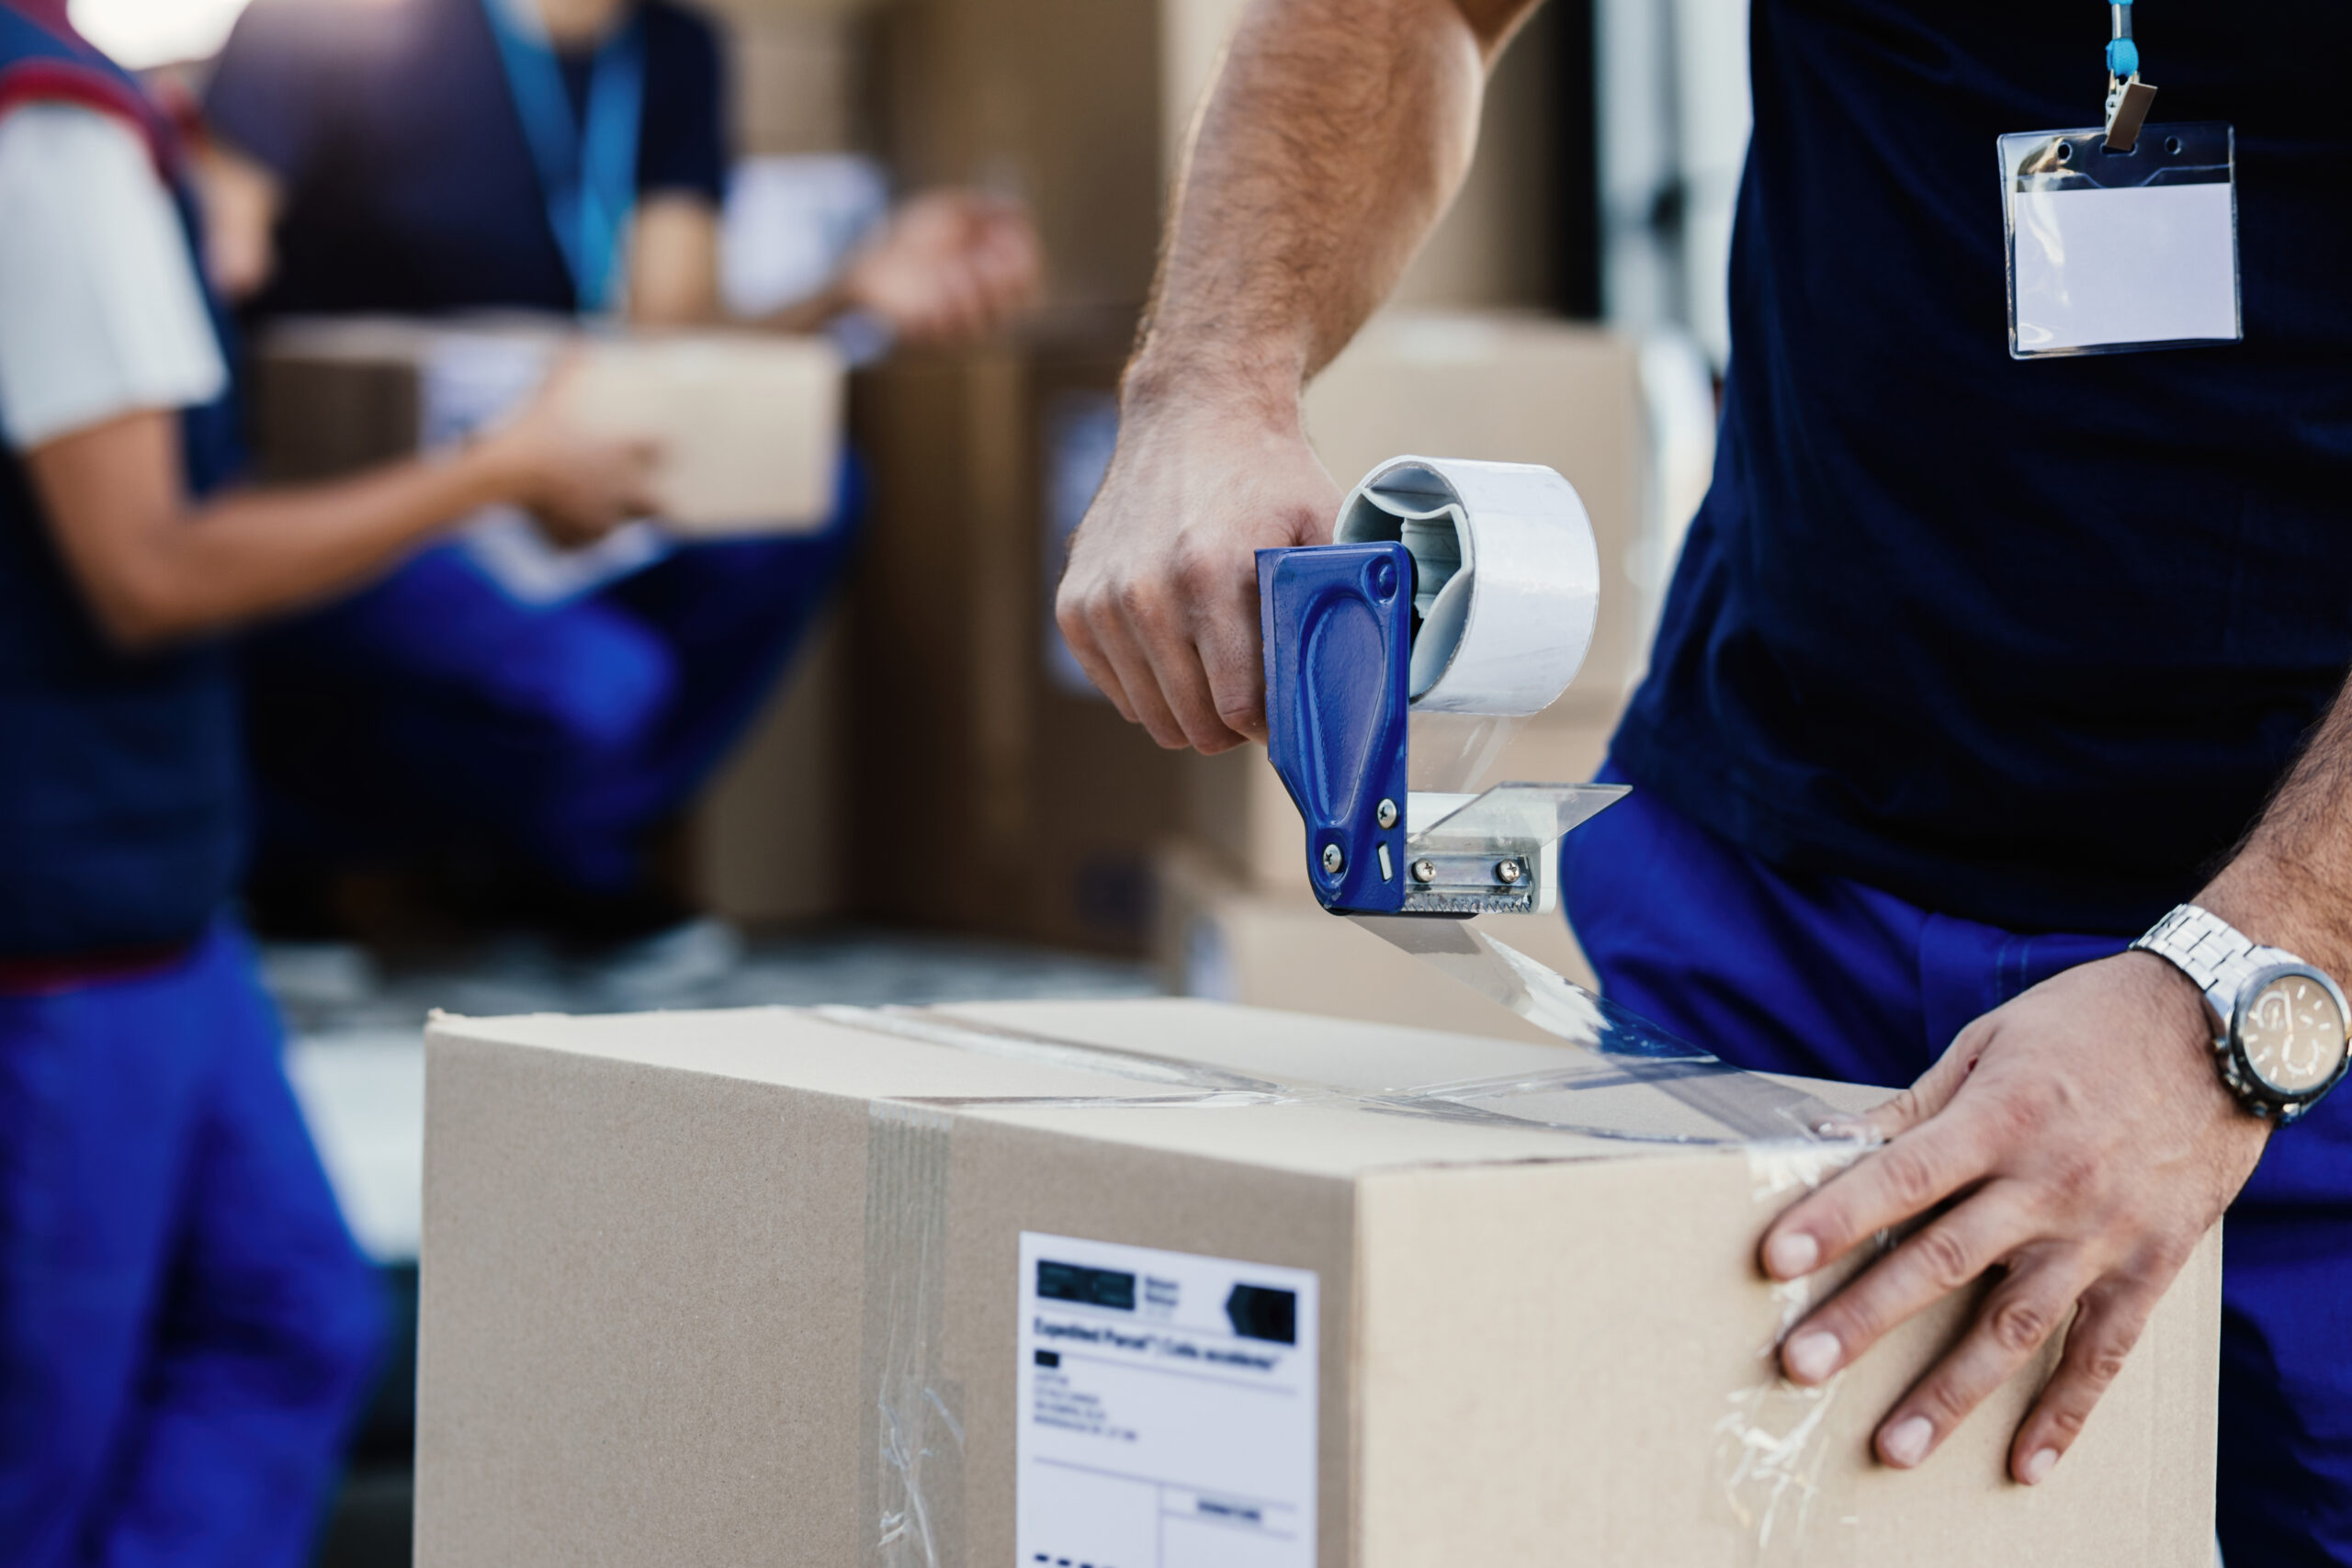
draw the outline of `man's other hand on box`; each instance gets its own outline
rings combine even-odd
[[[2271,1124],[2245,1114],[2220,1083],[2209,1045],[2212,1021],[2197,990],[2160,958],[2127,953],[2063,973],[1970,1024],[1926,1077],[1867,1118],[1889,1144],[1789,1211],[1767,1234],[1761,1252],[1767,1272],[1783,1280],[1810,1274],[1887,1230],[1932,1216],[1789,1333],[1781,1354],[1788,1377],[1803,1385],[1826,1382],[1896,1326],[1951,1292],[1992,1280],[1969,1331],[1885,1416],[1875,1436],[1879,1457],[1897,1469],[1917,1466],[2054,1335],[2064,1335],[2058,1368],[2013,1437],[2008,1467],[2018,1482],[2039,1483],[2081,1433],[2094,1405],[2116,1378],[2165,1288],[2255,1169]]]

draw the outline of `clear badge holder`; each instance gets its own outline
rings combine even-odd
[[[2242,340],[2233,129],[2225,122],[2142,127],[2127,151],[2115,151],[2102,129],[2014,133],[1998,139],[2007,241],[2011,355],[2019,359],[2231,344]]]

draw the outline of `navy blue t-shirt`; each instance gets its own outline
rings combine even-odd
[[[220,136],[277,175],[288,193],[277,232],[277,269],[256,312],[425,312],[485,307],[572,311],[576,292],[549,224],[537,172],[481,0],[380,0],[377,3],[321,5],[312,0],[256,0],[240,17],[206,91],[206,116]],[[640,0],[645,42],[645,74],[637,188],[721,197],[726,163],[722,73],[717,39],[705,19],[665,0]],[[565,70],[576,110],[584,110],[585,59]]]
[[[2133,7],[2145,74],[2160,85],[2154,121],[2231,120],[2236,127],[2245,341],[2235,346],[2020,362],[2007,355],[1998,135],[2096,124],[2104,90],[2105,6],[2035,0],[1758,0],[1751,9],[1755,124],[1730,268],[1733,352],[1715,479],[1672,586],[1650,674],[1617,735],[1614,754],[1634,781],[1773,864],[1849,876],[1941,911],[2018,929],[2134,932],[2197,886],[2252,821],[2352,662],[2352,128],[2328,95],[2297,89],[2304,63],[2352,51],[2352,8],[2301,0],[2255,7],[2149,0]]]

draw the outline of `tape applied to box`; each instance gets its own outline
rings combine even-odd
[[[1134,1082],[1133,1094],[1073,1098],[989,1097],[876,1101],[871,1108],[864,1273],[866,1558],[888,1568],[953,1568],[965,1561],[962,1390],[940,1373],[955,1110],[980,1106],[1170,1111],[1323,1103],[1392,1114],[1610,1137],[1747,1147],[1758,1172],[1759,1200],[1781,1190],[1771,1173],[1811,1173],[1807,1185],[1862,1150],[1831,1107],[1793,1085],[1736,1068],[1572,983],[1463,922],[1367,918],[1362,922],[1392,944],[1527,1018],[1564,1041],[1560,1065],[1539,1074],[1363,1091],[1309,1082],[1277,1079],[910,1009],[817,1008],[829,1022],[954,1048],[1040,1062]],[[1789,1411],[1769,1373],[1758,1390],[1737,1393],[1717,1437],[1727,1500],[1767,1551],[1800,1534],[1817,1454],[1810,1441],[1833,1391],[1811,1390]],[[1614,1115],[1595,1115],[1596,1096],[1613,1099]],[[1643,1115],[1625,1116],[1623,1096],[1645,1101]],[[1627,1121],[1656,1130],[1629,1135]]]

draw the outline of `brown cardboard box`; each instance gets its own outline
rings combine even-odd
[[[854,389],[854,429],[871,478],[866,534],[849,594],[852,684],[849,906],[864,917],[1139,955],[1148,942],[1151,854],[1177,820],[1182,766],[1069,670],[1056,673],[1050,603],[1060,531],[1084,505],[1106,453],[1112,392],[1126,347],[1124,332],[1082,332],[948,355],[903,355],[859,375]]]
[[[1824,1394],[1780,1384],[1767,1357],[1803,1298],[1758,1277],[1753,1249],[1770,1217],[1832,1164],[1817,1145],[1653,1143],[1694,1115],[1651,1082],[1567,1091],[1591,1060],[1564,1049],[1179,1001],[473,1021],[439,1017],[429,1031],[416,1539],[421,1567],[707,1563],[971,1565],[1091,1562],[1102,1568],[1432,1568],[1439,1564],[1902,1564],[1904,1568],[2209,1568],[2211,1548],[2220,1245],[2211,1237],[2183,1271],[2068,1461],[2038,1489],[2004,1479],[2005,1446],[2049,1352],[1910,1474],[1871,1461],[1871,1427],[1960,1326],[1957,1300],[1899,1329]],[[1815,1088],[1849,1109],[1878,1092]]]
[[[885,154],[910,188],[977,184],[1024,199],[1036,218],[1046,262],[1046,298],[1055,307],[1133,309],[1146,297],[1156,254],[1162,208],[1158,17],[1155,0],[902,0],[882,15],[877,35]]]
[[[1307,891],[1303,873],[1283,888],[1251,887],[1194,846],[1179,841],[1164,847],[1156,869],[1157,910],[1153,957],[1163,985],[1180,996],[1323,1016],[1544,1043],[1544,1032],[1397,951],[1350,921],[1324,911]],[[1596,988],[1591,972],[1561,914],[1478,918],[1476,927],[1587,988]]]
[[[833,512],[842,429],[842,368],[828,341],[740,331],[588,335],[545,321],[491,321],[463,324],[371,318],[289,321],[272,330],[258,345],[254,367],[254,434],[265,473],[280,479],[322,479],[444,444],[497,420],[535,389],[560,355],[574,351],[579,364],[566,397],[573,413],[587,429],[652,438],[663,448],[653,483],[670,532],[691,536],[808,531],[821,526]]]
[[[1138,954],[1149,941],[1154,855],[1170,833],[1188,831],[1253,885],[1297,886],[1301,829],[1259,748],[1212,758],[1161,751],[1096,694],[1061,647],[1050,615],[1063,538],[1090,501],[1117,425],[1114,389],[1128,342],[1123,323],[1043,329],[1027,341],[952,355],[902,355],[855,378],[853,424],[872,480],[867,537],[852,594],[853,758],[849,838],[862,860],[845,885],[852,909],[875,919],[949,927]],[[1620,338],[1534,317],[1408,314],[1378,321],[1308,392],[1309,434],[1342,483],[1404,450],[1547,462],[1567,473],[1584,493],[1607,562],[1623,564],[1644,538],[1646,448],[1634,348]],[[1595,652],[1567,697],[1526,728],[1505,765],[1511,778],[1581,781],[1597,768],[1639,644],[1643,590],[1621,572],[1606,581]],[[919,863],[891,850],[888,873],[862,858],[918,841]]]
[[[773,3],[769,0],[703,0],[722,24],[727,68],[727,100],[732,111],[731,149],[739,156],[840,152],[861,147],[866,129],[860,96],[865,76],[866,34],[862,4]]]
[[[845,662],[839,617],[829,616],[810,636],[747,733],[694,806],[686,823],[685,886],[694,906],[745,925],[770,925],[826,918],[840,912],[843,853],[843,729],[846,720]]]
[[[1487,85],[1476,154],[1460,191],[1390,297],[1391,304],[1413,307],[1539,306],[1555,304],[1561,132],[1557,116],[1556,28],[1566,25],[1559,6],[1538,10],[1517,35]],[[1171,170],[1247,0],[1161,0],[1163,158]]]
[[[910,186],[978,182],[1023,196],[1036,214],[1048,259],[1048,299],[1065,308],[1133,307],[1146,297],[1153,272],[1168,186],[1188,124],[1238,7],[1233,0],[903,0],[885,13],[878,30],[886,149]],[[1552,299],[1554,236],[1553,119],[1544,23],[1539,19],[1506,55],[1490,90],[1473,171],[1460,196],[1399,287],[1398,299],[1426,305],[1544,305]]]
[[[1657,584],[1645,567],[1660,522],[1650,502],[1653,458],[1636,343],[1620,335],[1539,317],[1497,312],[1398,311],[1376,318],[1307,390],[1307,434],[1338,482],[1350,485],[1382,460],[1404,453],[1545,464],[1575,483],[1593,524],[1604,576],[1593,650],[1567,693],[1549,710],[1527,721],[1490,781],[1584,782],[1598,771],[1627,693],[1642,670]],[[1304,889],[1303,831],[1296,813],[1259,747],[1185,761],[1184,832],[1225,869],[1253,888]]]
[[[1254,744],[1210,758],[1188,753],[1184,764],[1183,830],[1188,840],[1207,855],[1224,875],[1252,890],[1295,891],[1304,897],[1308,885],[1305,827],[1262,746]],[[1614,718],[1586,722],[1554,711],[1520,728],[1489,782],[1581,783],[1591,780],[1604,761]]]
[[[1340,485],[1351,487],[1380,462],[1401,454],[1538,464],[1555,468],[1574,485],[1591,519],[1602,569],[1600,614],[1591,651],[1552,718],[1612,719],[1641,666],[1657,586],[1638,570],[1658,525],[1652,502],[1653,445],[1642,384],[1640,344],[1622,334],[1527,313],[1395,311],[1375,318],[1307,389],[1304,409],[1309,439]]]

